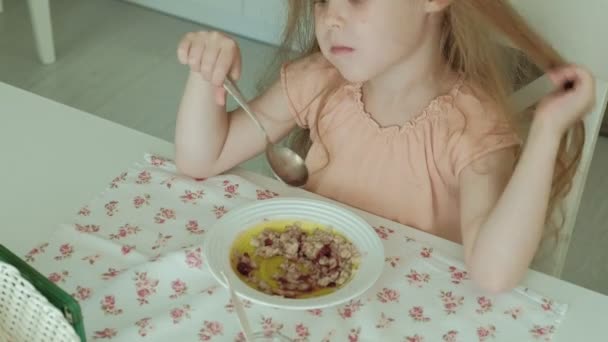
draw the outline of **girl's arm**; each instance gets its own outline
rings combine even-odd
[[[549,74],[555,85],[562,85],[569,80],[575,81],[574,88],[568,91],[560,91],[543,100],[536,110],[535,117],[524,149],[512,175],[509,174],[515,160],[511,149],[493,153],[469,165],[460,173],[461,225],[466,264],[473,279],[484,290],[495,293],[509,290],[516,286],[524,276],[537,250],[543,233],[555,164],[560,140],[564,133],[591,108],[595,94],[593,77],[585,70],[572,65]]]
[[[212,176],[221,173],[262,152],[266,142],[256,126],[242,109],[227,113],[225,107],[225,92],[222,85],[228,74],[236,80],[240,75],[240,53],[234,40],[218,32],[200,32],[186,34],[178,49],[178,57],[181,63],[189,65],[190,73],[178,111],[175,138],[175,154],[176,164],[180,172],[192,177],[201,178]],[[295,121],[289,111],[279,80],[263,94],[254,100],[250,104],[273,141],[279,140],[287,135],[295,126]]]

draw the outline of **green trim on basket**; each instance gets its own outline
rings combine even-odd
[[[18,269],[22,277],[31,284],[54,306],[62,312],[66,319],[73,327],[76,333],[80,338],[82,342],[86,342],[86,338],[83,319],[81,309],[79,303],[70,295],[66,292],[9,250],[4,246],[0,244],[0,260],[9,264]]]

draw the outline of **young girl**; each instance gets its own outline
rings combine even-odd
[[[472,277],[481,288],[493,293],[511,289],[522,279],[535,254],[542,237],[548,211],[567,191],[583,142],[573,138],[574,156],[565,152],[564,137],[569,129],[582,126],[580,120],[593,103],[594,83],[589,73],[581,67],[565,64],[559,55],[527,26],[505,0],[291,0],[284,52],[299,41],[304,55],[282,65],[279,79],[251,103],[274,142],[283,139],[298,125],[310,136],[305,160],[311,174],[305,189],[399,222],[463,244],[466,264]],[[266,144],[254,124],[241,109],[226,114],[223,81],[227,76],[238,80],[242,66],[236,41],[219,32],[187,33],[178,46],[178,59],[191,70],[178,114],[176,132],[176,162],[180,172],[193,177],[208,177],[221,173],[262,152]],[[515,129],[515,118],[507,100],[513,86],[513,64],[506,63],[497,36],[506,37],[547,73],[559,90],[546,97],[536,108],[524,149],[520,149],[521,141]]]

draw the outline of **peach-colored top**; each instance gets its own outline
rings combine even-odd
[[[431,102],[424,111],[402,126],[381,127],[365,110],[362,100],[361,84],[350,83],[344,80],[336,69],[319,53],[284,65],[281,71],[281,80],[292,113],[299,127],[311,128],[312,146],[306,158],[311,175],[305,188],[321,195],[401,223],[457,242],[461,241],[460,235],[459,174],[467,165],[490,152],[521,144],[520,139],[511,127],[489,103],[478,100],[469,87],[458,82],[449,93],[438,97]],[[329,88],[338,90],[329,93],[323,91]]]

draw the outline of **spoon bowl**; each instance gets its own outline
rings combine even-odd
[[[242,94],[235,84],[230,79],[226,78],[224,82],[224,87],[227,91],[251,118],[256,124],[258,128],[264,136],[266,143],[265,154],[271,169],[277,179],[290,186],[299,187],[303,186],[307,183],[309,174],[304,160],[294,151],[286,147],[273,143],[270,139],[268,134],[258,119],[255,113],[248,105]]]
[[[303,159],[299,155],[289,148],[274,144],[268,143],[265,151],[268,162],[272,171],[276,178],[288,185],[296,187],[302,187],[307,183],[309,175],[308,170]]]

